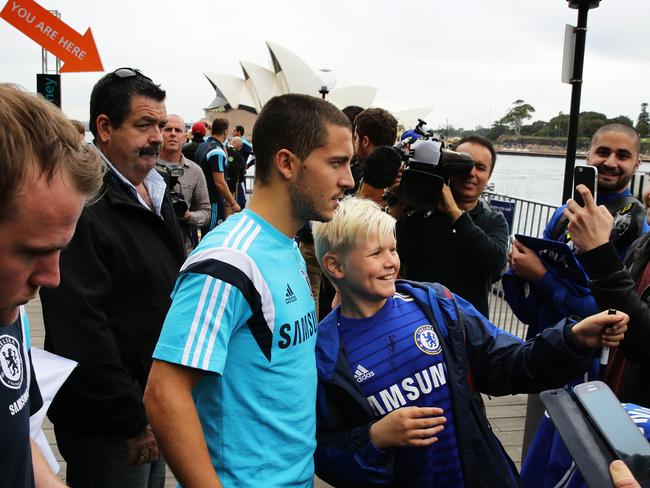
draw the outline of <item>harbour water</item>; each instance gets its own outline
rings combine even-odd
[[[495,184],[494,192],[521,198],[533,200],[560,206],[564,177],[564,170],[565,160],[561,158],[511,155],[498,155],[496,165],[490,181]],[[650,163],[642,163],[639,170],[645,172],[650,171]],[[577,159],[576,164],[584,164],[584,160]]]

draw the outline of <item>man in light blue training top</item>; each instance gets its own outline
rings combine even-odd
[[[255,190],[247,209],[230,218],[203,239],[182,268],[173,295],[173,302],[154,354],[155,360],[145,394],[146,411],[168,462],[183,487],[227,486],[308,487],[313,485],[315,437],[316,366],[314,352],[317,328],[315,310],[303,260],[292,236],[309,220],[330,221],[345,189],[354,185],[349,164],[353,153],[351,127],[346,117],[330,103],[305,95],[285,95],[271,99],[259,115],[254,132],[257,161]]]

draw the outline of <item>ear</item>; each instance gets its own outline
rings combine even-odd
[[[339,280],[343,279],[345,274],[343,268],[342,264],[342,260],[335,254],[331,253],[327,253],[323,256],[321,264],[323,268],[329,275],[332,279]]]
[[[108,143],[112,130],[112,126],[110,120],[108,116],[104,114],[100,114],[96,119],[97,137],[101,143]]]
[[[370,144],[370,140],[369,140],[368,136],[363,136],[363,137],[360,142],[362,147],[364,148],[368,148]]]
[[[290,151],[286,149],[281,149],[275,154],[274,163],[278,171],[286,181],[294,178],[297,173],[300,160]]]

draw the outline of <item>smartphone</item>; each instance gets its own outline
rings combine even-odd
[[[624,409],[618,399],[607,385],[600,381],[592,381],[574,386],[574,392],[579,404],[586,413],[588,418],[602,437],[614,456],[624,461],[639,482],[650,478],[650,444]]]
[[[581,195],[577,192],[576,188],[579,184],[583,184],[589,189],[595,201],[596,200],[597,178],[597,169],[593,166],[575,166],[574,171],[573,196],[573,200],[577,202],[580,206],[584,206],[584,202]]]

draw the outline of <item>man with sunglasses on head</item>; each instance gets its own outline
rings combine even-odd
[[[53,423],[59,449],[67,463],[67,483],[72,487],[147,488],[164,486],[164,463],[159,458],[157,442],[148,425],[142,398],[151,363],[151,356],[170,302],[170,294],[184,254],[182,235],[168,195],[165,181],[155,169],[156,159],[162,145],[162,131],[166,123],[165,91],[137,70],[123,67],[102,77],[93,88],[90,103],[90,129],[94,137],[94,144],[106,168],[102,188],[95,202],[84,209],[70,244],[61,254],[61,283],[58,289],[41,291],[46,334],[45,348],[79,363],[53,402],[49,414]]]

